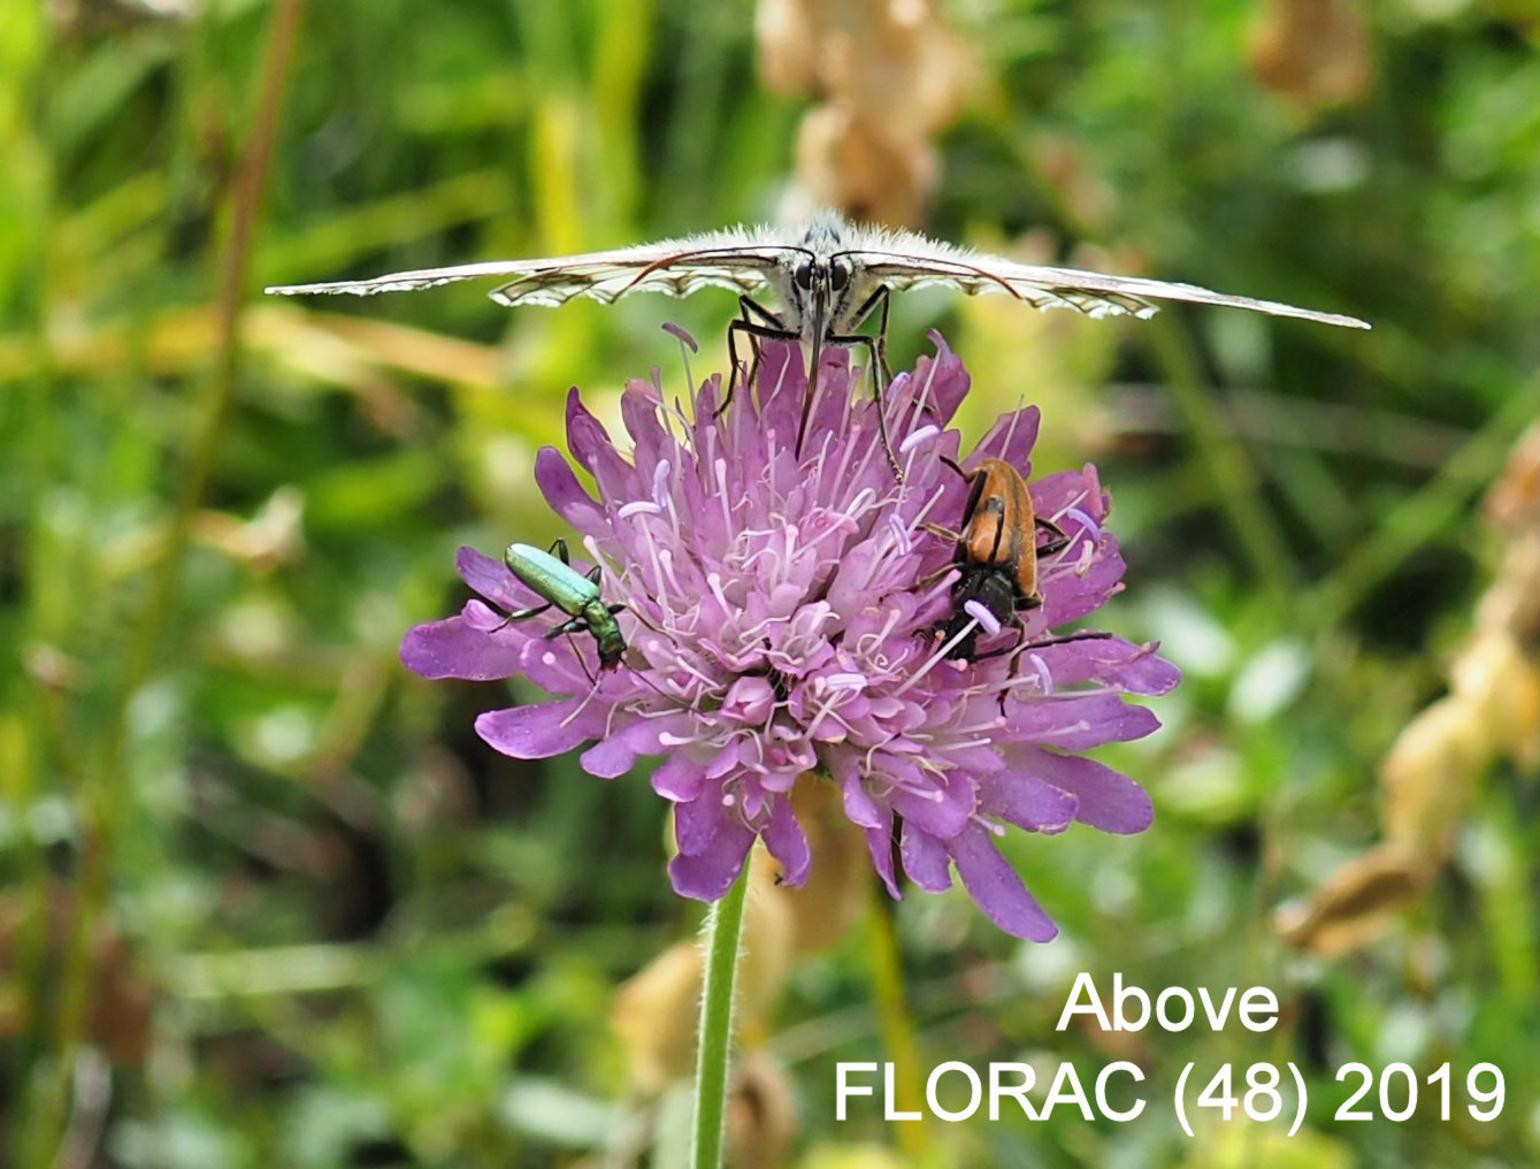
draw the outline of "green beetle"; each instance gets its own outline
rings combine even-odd
[[[566,633],[587,632],[593,634],[598,650],[601,669],[613,669],[619,664],[628,646],[615,616],[627,607],[621,603],[606,604],[602,601],[598,586],[601,569],[597,566],[585,577],[571,567],[565,541],[558,539],[549,552],[521,543],[509,544],[504,555],[504,564],[522,583],[544,599],[545,603],[508,614],[507,621],[525,620],[545,612],[554,606],[571,618],[545,635],[549,639]]]

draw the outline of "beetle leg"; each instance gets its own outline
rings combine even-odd
[[[1019,647],[1022,651],[1088,640],[1107,640],[1113,637],[1112,633],[1099,631],[1078,631],[1078,632],[1028,643]]]
[[[570,566],[570,560],[568,547],[564,538],[557,538],[549,547],[548,551],[557,556],[562,563]]]
[[[948,573],[958,568],[958,564],[954,563],[949,563],[920,579],[916,583],[916,588],[925,588],[939,580]]]
[[[543,604],[511,612],[506,615],[504,624],[528,619],[540,615],[553,607],[553,602],[547,602]]]
[[[574,618],[548,631],[544,636],[544,640],[551,640],[568,633],[584,632],[588,630],[589,626],[583,618]]]
[[[961,533],[949,529],[942,525],[927,522],[920,525],[922,531],[954,543],[961,541],[963,537]]]
[[[1036,549],[1038,556],[1050,556],[1062,551],[1073,541],[1056,523],[1041,517],[1035,517],[1036,527],[1052,534],[1054,538]]]

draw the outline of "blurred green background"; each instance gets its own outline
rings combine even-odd
[[[1273,914],[1381,839],[1378,763],[1416,713],[1438,697],[1506,548],[1478,507],[1540,403],[1540,18],[1521,0],[1314,0],[939,4],[923,35],[902,41],[924,4],[760,3],[741,0],[355,2],[0,0],[0,642],[6,650],[0,742],[0,1163],[14,1169],[631,1165],[669,1135],[678,1099],[639,1088],[609,1021],[614,989],[696,926],[665,880],[663,808],[640,775],[601,783],[565,760],[523,765],[490,752],[470,730],[499,687],[419,682],[395,661],[401,633],[460,604],[452,550],[562,534],[531,485],[533,452],[560,437],[562,395],[577,383],[603,415],[630,374],[684,384],[670,320],[704,339],[697,367],[718,368],[730,295],[506,312],[471,285],[349,303],[264,301],[263,284],[614,246],[775,215],[817,196],[1016,256],[1101,265],[1368,317],[1372,334],[1173,308],[1152,323],[1096,322],[930,292],[905,298],[891,330],[897,365],[939,327],[975,371],[969,430],[1025,397],[1045,409],[1039,473],[1095,459],[1114,497],[1130,587],[1104,614],[1109,627],[1162,642],[1187,683],[1156,705],[1164,731],[1107,757],[1150,786],[1159,818],[1144,837],[1013,838],[1011,855],[1065,931],[1051,947],[1021,946],[994,931],[965,897],[914,897],[792,964],[751,1044],[768,1086],[745,1106],[766,1163],[826,1169],[897,1166],[1514,1167],[1540,1163],[1540,824],[1533,752],[1474,746],[1432,775],[1449,839],[1422,854],[1427,885],[1347,954],[1284,945]],[[944,1059],[1141,1060],[1156,1102],[1141,1121],[883,1125],[873,1109],[834,1123],[833,1062],[881,1059],[908,1035],[926,1068]],[[1274,1035],[1053,1033],[1065,991],[1078,969],[1147,986],[1271,984],[1285,1004]],[[1184,1061],[1296,1060],[1313,1086],[1306,1132],[1235,1126],[1181,1136],[1167,1101]],[[1348,1060],[1502,1067],[1509,1097],[1498,1121],[1439,1120],[1428,1102],[1407,1123],[1334,1123]],[[831,76],[894,117],[852,132]],[[900,968],[907,1004],[878,1023],[874,987]],[[911,83],[915,64],[942,73],[941,98]]]

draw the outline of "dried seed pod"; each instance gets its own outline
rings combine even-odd
[[[928,0],[760,0],[756,20],[760,72],[767,86],[780,92],[810,94],[822,102],[805,116],[798,138],[797,175],[804,188],[825,206],[837,207],[855,219],[894,224],[919,223],[935,183],[938,164],[929,139],[955,118],[966,101],[975,71],[965,46],[951,34]]]
[[[1367,28],[1362,11],[1355,0],[1270,0],[1253,29],[1248,58],[1253,73],[1261,83],[1307,112],[1360,102],[1367,94],[1374,80]]]
[[[797,1129],[794,1091],[787,1073],[779,1063],[764,1052],[747,1052],[735,1062],[727,1108],[727,1146],[730,1152],[728,1163],[736,1169],[782,1169],[786,1164]]]
[[[845,105],[826,105],[810,111],[799,128],[796,151],[796,171],[802,184],[819,204],[838,208],[853,220],[911,225],[921,222],[936,178],[937,164],[934,150],[922,139],[906,135],[890,137]]]
[[[1426,888],[1430,869],[1423,861],[1396,845],[1381,845],[1342,866],[1305,901],[1283,906],[1276,918],[1276,929],[1285,942],[1324,957],[1335,957],[1377,940],[1389,923]]]
[[[627,1054],[634,1090],[645,1096],[657,1095],[674,1083],[693,1074],[704,956],[698,941],[693,939],[672,945],[618,988],[611,1012],[611,1026]],[[735,1026],[750,1047],[764,1036],[769,1015],[790,971],[795,935],[793,912],[777,882],[778,864],[761,848],[751,856],[742,940],[743,953],[737,970]]]
[[[1382,823],[1386,842],[1340,868],[1300,905],[1285,907],[1275,920],[1280,935],[1292,944],[1325,955],[1339,954],[1375,941],[1400,909],[1420,894],[1452,856],[1456,836],[1479,781],[1500,757],[1531,768],[1540,763],[1540,669],[1535,648],[1540,641],[1540,428],[1536,426],[1521,440],[1487,499],[1486,516],[1506,539],[1499,574],[1476,607],[1474,634],[1449,667],[1450,693],[1421,712],[1400,733],[1381,765]]]

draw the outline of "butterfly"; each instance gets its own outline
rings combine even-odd
[[[816,376],[821,348],[828,344],[867,347],[875,380],[879,370],[890,379],[885,350],[890,293],[939,284],[973,294],[1003,293],[1040,309],[1068,307],[1094,317],[1125,315],[1149,318],[1162,300],[1236,308],[1337,326],[1365,329],[1371,327],[1359,318],[1222,293],[1188,284],[1021,263],[928,239],[919,233],[854,224],[826,210],[798,230],[743,226],[616,250],[563,257],[490,262],[398,272],[369,279],[269,287],[266,292],[279,295],[356,294],[420,290],[469,279],[500,278],[491,299],[508,306],[556,306],[580,296],[610,304],[631,292],[650,291],[682,297],[709,286],[738,292],[741,317],[728,328],[730,365],[739,371],[736,338],[800,340],[811,346],[810,368]],[[812,380],[797,441],[800,448],[816,387]],[[899,471],[879,409],[882,442],[895,472]],[[782,307],[775,312],[754,299],[769,290]],[[879,318],[875,336],[855,332],[875,314]]]

